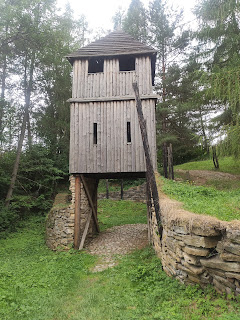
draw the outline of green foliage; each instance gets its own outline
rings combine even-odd
[[[147,223],[147,209],[146,204],[130,201],[121,200],[117,201],[107,200],[99,200],[98,214],[100,225],[101,230],[104,230],[113,226],[116,225],[132,224],[139,223]]]
[[[240,220],[240,209],[238,205],[240,201],[240,189],[232,190],[230,191],[218,190],[212,187],[196,186],[191,183],[187,183],[174,181],[164,180],[163,189],[164,193],[165,193],[171,197],[182,202],[185,209],[196,213],[209,215],[214,216],[221,220],[228,221],[234,220],[236,219]]]
[[[65,177],[65,173],[55,168],[54,161],[50,158],[48,149],[40,145],[34,145],[31,149],[27,149],[22,155],[21,162],[14,191],[14,195],[12,199],[11,204],[8,210],[5,209],[3,202],[5,198],[10,180],[13,160],[15,156],[15,152],[6,152],[1,155],[0,161],[2,174],[0,180],[2,184],[1,193],[2,204],[0,210],[1,227],[0,231],[7,230],[11,231],[18,225],[19,221],[31,215],[45,215],[49,210],[52,204],[52,200],[57,186],[57,182]]]
[[[139,0],[132,0],[130,4],[126,15],[123,20],[122,26],[124,31],[125,31],[131,35],[136,39],[143,42],[146,42],[147,38],[147,13],[142,2]]]

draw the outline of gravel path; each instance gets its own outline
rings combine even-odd
[[[148,242],[147,224],[127,224],[129,225],[115,226],[102,232],[95,238],[90,241],[87,246],[86,249],[88,253],[99,256],[99,261],[92,271],[95,272],[99,272],[111,267],[115,266],[118,262],[117,257],[127,254],[134,250],[143,248],[143,247],[147,246]]]

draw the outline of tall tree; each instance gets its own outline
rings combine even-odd
[[[140,0],[132,0],[129,6],[126,16],[123,20],[122,26],[124,30],[134,37],[136,39],[143,42],[146,42],[148,38],[147,21],[147,14],[146,10],[144,6]]]
[[[238,0],[201,0],[195,8],[195,13],[199,21],[200,28],[196,34],[196,37],[199,42],[198,51],[200,47],[199,60],[203,62],[203,74],[202,78],[209,101],[212,105],[219,105],[219,112],[223,112],[221,117],[218,116],[216,120],[224,126],[225,132],[230,136],[232,153],[239,157],[240,149],[239,145],[240,131],[239,121],[240,115],[240,99],[239,95],[240,83],[240,26],[239,22],[240,14],[240,4]],[[228,118],[228,124],[225,123]]]
[[[176,11],[168,7],[165,1],[161,0],[154,0],[149,6],[149,20],[151,36],[151,42],[158,52],[158,62],[159,60],[158,70],[160,77],[159,85],[157,89],[162,98],[162,102],[158,104],[158,119],[157,117],[158,125],[158,129],[161,135],[164,177],[168,177],[167,162],[167,143],[169,139],[168,116],[171,110],[170,106],[172,103],[170,100],[174,93],[170,91],[172,90],[171,83],[168,79],[172,75],[167,71],[177,66],[176,59],[187,45],[188,43],[188,32],[183,32],[179,37],[177,29],[182,19],[182,11]],[[180,69],[176,67],[176,73],[179,73]]]

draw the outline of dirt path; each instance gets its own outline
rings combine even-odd
[[[92,271],[95,272],[99,272],[116,265],[118,260],[118,257],[129,253],[134,250],[143,248],[148,245],[147,224],[127,224],[129,225],[115,226],[104,231],[99,234],[96,238],[92,239],[86,247],[87,252],[91,254],[99,256],[99,261]]]
[[[203,184],[210,180],[240,180],[240,175],[235,175],[228,173],[212,171],[204,170],[188,170],[176,169],[176,173],[177,173],[185,180],[191,180],[196,182],[196,184]]]

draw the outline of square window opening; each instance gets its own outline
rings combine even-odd
[[[89,58],[88,65],[88,73],[98,73],[103,72],[103,70],[104,60],[101,58],[91,58],[90,60]]]
[[[119,71],[134,71],[135,69],[135,57],[129,56],[121,56],[123,57],[119,57]]]

